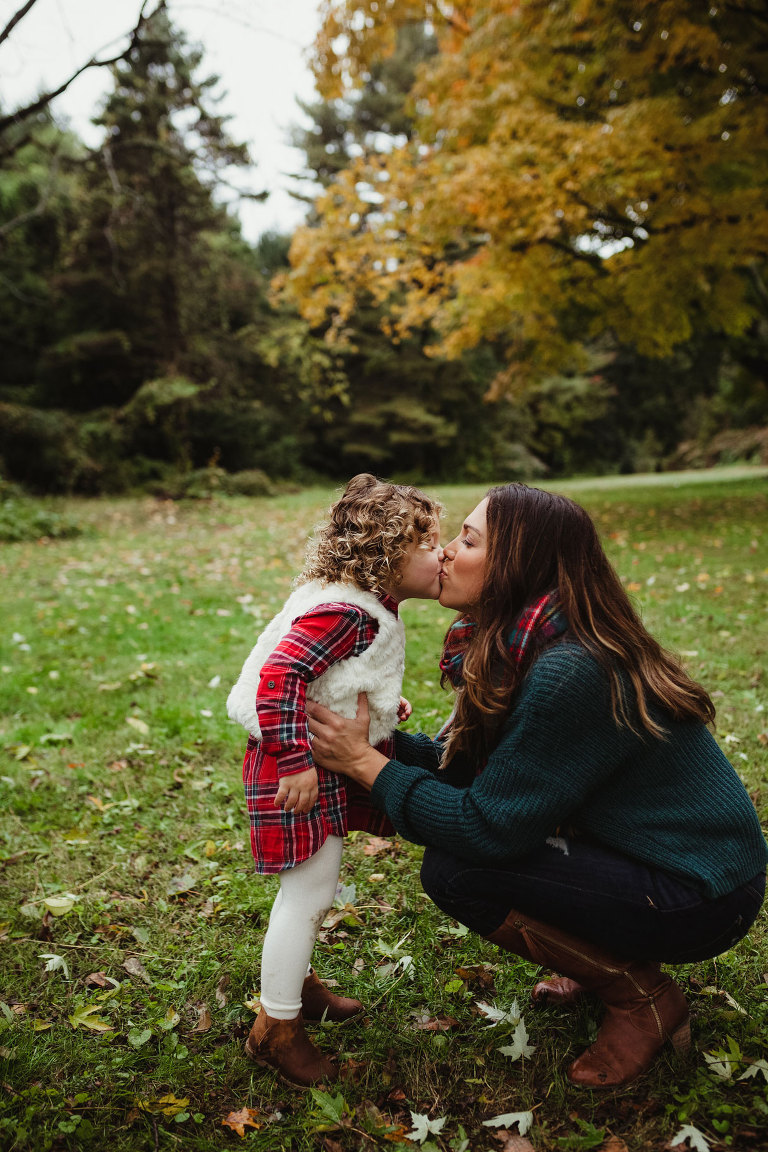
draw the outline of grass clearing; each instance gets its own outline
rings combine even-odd
[[[768,1149],[768,1049],[768,943],[765,913],[747,940],[722,958],[678,970],[692,1005],[694,1048],[685,1059],[664,1055],[645,1078],[628,1089],[602,1094],[577,1091],[564,1079],[564,1066],[596,1032],[592,1008],[532,1010],[526,1000],[536,969],[465,933],[430,904],[418,886],[419,849],[353,835],[343,865],[342,905],[325,926],[315,957],[319,972],[371,1006],[363,1022],[326,1026],[323,1040],[345,1058],[345,1078],[327,1094],[296,1092],[242,1055],[257,986],[260,938],[277,883],[252,872],[239,770],[245,741],[224,714],[225,697],[258,630],[285,598],[311,530],[333,498],[328,488],[278,498],[175,504],[140,500],[62,501],[58,508],[86,530],[76,539],[3,545],[0,554],[3,629],[0,638],[0,881],[0,1084],[0,1147],[11,1149],[292,1149],[418,1148],[410,1112],[424,1116],[422,1149],[487,1152],[501,1148],[507,1128],[482,1123],[506,1113],[533,1112],[528,1138],[540,1152],[601,1148],[613,1134],[631,1149],[663,1149],[684,1125],[694,1125],[711,1149]],[[768,820],[768,628],[768,485],[763,475],[713,475],[690,484],[562,483],[594,516],[610,554],[653,633],[679,653],[716,698],[720,741]],[[435,731],[451,707],[440,687],[435,658],[450,615],[437,605],[411,602],[403,610],[408,636],[406,693],[415,705],[411,728]],[[510,1010],[516,999],[535,1052],[515,1060],[498,1049],[514,1045],[515,1015],[490,1028],[478,1001]],[[482,487],[443,488],[446,539],[482,494]]]

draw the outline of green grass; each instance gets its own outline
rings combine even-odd
[[[768,947],[764,916],[743,944],[719,959],[678,970],[692,1005],[694,1048],[686,1058],[663,1055],[645,1078],[625,1090],[595,1095],[569,1087],[563,1069],[595,1032],[594,1010],[529,1009],[526,996],[536,969],[460,932],[420,893],[417,849],[400,841],[371,856],[363,834],[351,838],[342,876],[353,911],[323,933],[315,955],[319,971],[370,1005],[363,1022],[322,1028],[321,1042],[343,1055],[345,1076],[329,1097],[295,1091],[245,1059],[241,1045],[254,1016],[247,1003],[257,988],[260,939],[276,885],[253,875],[239,774],[244,739],[225,717],[224,699],[258,630],[285,597],[312,525],[323,517],[333,493],[319,489],[280,498],[178,504],[141,501],[60,502],[59,511],[85,529],[77,539],[4,545],[0,551],[0,693],[0,949],[0,1147],[11,1149],[305,1149],[410,1148],[411,1111],[447,1120],[423,1148],[498,1150],[497,1130],[481,1123],[499,1114],[533,1110],[532,1143],[539,1151],[599,1148],[612,1133],[631,1149],[663,1149],[685,1123],[695,1125],[714,1149],[768,1149],[765,1079],[736,1079],[766,1052]],[[768,814],[766,628],[768,573],[768,484],[760,474],[735,477],[717,474],[696,481],[574,484],[572,491],[594,516],[613,559],[654,634],[679,653],[717,699],[719,737],[764,817]],[[404,606],[408,638],[406,693],[415,706],[410,728],[435,731],[451,707],[435,670],[440,641],[450,615],[433,603]],[[509,1007],[517,997],[535,1053],[514,1063],[498,1051],[511,1040],[512,1024],[487,1029],[477,1001]],[[446,540],[483,488],[443,488]],[[730,1078],[717,1077],[703,1056],[730,1046],[737,1052]],[[253,1110],[243,1139],[221,1121],[244,1106]],[[44,901],[72,895],[71,910],[53,917]]]

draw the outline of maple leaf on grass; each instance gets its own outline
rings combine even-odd
[[[500,1047],[498,1051],[512,1060],[516,1060],[521,1057],[526,1057],[532,1054],[535,1050],[535,1046],[528,1044],[528,1034],[524,1023],[521,1019],[517,1025],[513,1034],[512,1044]]]
[[[522,1111],[524,1112],[507,1113],[498,1115],[482,1122],[485,1127],[501,1127],[508,1128],[513,1125],[517,1125],[520,1136],[524,1136],[530,1128],[533,1121],[533,1115],[532,1111]]]
[[[112,1030],[113,1026],[107,1021],[95,1014],[99,1011],[99,1006],[95,1004],[85,1004],[77,1007],[73,1013],[68,1017],[68,1021],[74,1029],[83,1028],[98,1032],[103,1032]]]
[[[710,1145],[702,1132],[693,1125],[684,1125],[673,1138],[669,1143],[668,1148],[672,1149],[680,1147],[686,1143],[693,1152],[709,1152]]]
[[[418,1114],[411,1111],[411,1117],[413,1125],[413,1130],[406,1134],[406,1138],[413,1141],[421,1143],[427,1140],[428,1136],[432,1134],[438,1135],[446,1122],[446,1117],[430,1120],[427,1114]]]
[[[262,1126],[256,1122],[255,1117],[260,1115],[259,1110],[246,1107],[244,1107],[239,1110],[230,1112],[226,1117],[222,1119],[222,1125],[228,1127],[242,1137],[245,1137],[245,1126],[249,1126],[257,1129]]]

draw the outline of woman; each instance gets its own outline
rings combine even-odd
[[[317,705],[310,708],[316,762],[360,781],[403,836],[425,846],[422,886],[439,907],[497,945],[562,974],[535,985],[534,1000],[573,1001],[586,991],[602,999],[606,1009],[597,1039],[568,1069],[572,1083],[595,1088],[623,1085],[646,1071],[667,1040],[680,1050],[690,1043],[689,1012],[683,992],[659,965],[705,960],[726,950],[745,935],[758,913],[765,891],[766,847],[757,816],[741,781],[707,729],[715,713],[710,697],[644,629],[606,556],[585,510],[564,497],[518,484],[492,488],[443,552],[440,603],[462,614],[448,631],[441,667],[457,691],[453,716],[437,740],[398,732],[391,761],[368,745],[364,699],[356,721],[345,721]]]

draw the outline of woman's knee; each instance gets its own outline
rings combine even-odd
[[[424,853],[420,874],[420,880],[424,891],[439,908],[451,903],[449,894],[453,888],[456,874],[462,863],[439,849],[427,848]]]

